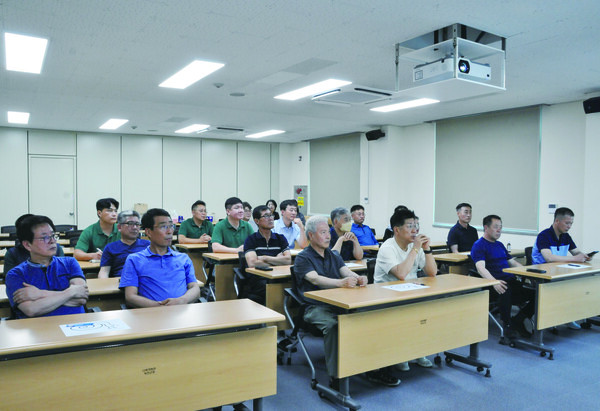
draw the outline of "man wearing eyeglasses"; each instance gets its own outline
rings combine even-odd
[[[17,235],[23,245],[30,252],[30,258],[9,271],[6,277],[6,292],[17,318],[85,313],[84,306],[87,301],[89,294],[84,275],[77,261],[71,257],[56,257],[58,235],[54,233],[55,229],[53,222],[46,216],[35,215],[26,218],[22,221],[17,231]]]
[[[139,212],[132,210],[127,210],[119,213],[117,220],[117,226],[121,236],[121,240],[107,244],[102,254],[98,278],[120,277],[124,265],[128,255],[142,251],[150,245],[150,241],[139,238],[140,225],[141,227]]]
[[[288,242],[284,236],[276,233],[272,230],[274,226],[274,218],[269,208],[263,205],[256,207],[253,211],[253,217],[258,227],[258,231],[249,236],[245,241],[244,246],[245,257],[248,267],[252,267],[264,265],[276,266],[281,265],[289,265],[292,263],[291,254],[288,247]],[[265,288],[267,281],[265,278],[255,275],[249,275],[247,284],[243,294],[252,300],[261,304],[265,305]]]
[[[170,248],[175,227],[168,212],[163,209],[154,208],[147,211],[142,218],[142,227],[150,241],[150,245],[142,251],[128,256],[121,273],[120,288],[124,289],[126,302],[128,306],[135,308],[159,306],[164,305],[179,305],[197,302],[200,294],[199,286],[196,279],[192,262],[187,255],[174,251]]]
[[[212,232],[214,227],[212,221],[207,220],[207,211],[206,202],[199,200],[194,202],[191,208],[192,213],[192,217],[181,223],[178,234],[178,242],[181,244],[188,244],[208,243],[211,239]]]
[[[103,250],[107,244],[120,239],[120,234],[117,228],[117,214],[119,202],[113,198],[105,198],[97,200],[96,204],[97,214],[100,220],[83,230],[75,247],[74,256],[77,260],[100,260],[102,255]]]

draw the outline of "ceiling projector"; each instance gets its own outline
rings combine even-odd
[[[449,57],[429,63],[422,64],[414,67],[413,72],[413,82],[427,82],[438,81],[453,78],[454,74],[454,58]],[[457,69],[458,73],[462,74],[462,78],[470,78],[478,80],[491,80],[491,69],[489,64],[475,63],[466,58],[459,58],[457,61]]]

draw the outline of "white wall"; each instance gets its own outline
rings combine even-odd
[[[575,239],[578,245],[585,253],[594,250],[600,250],[600,240],[599,236],[600,228],[599,208],[600,202],[600,190],[599,186],[600,178],[600,163],[599,159],[600,149],[600,113],[594,113],[585,115],[585,145],[584,152],[585,164],[583,178],[583,203],[582,212],[576,215],[575,223],[581,227],[583,234]],[[581,214],[582,218],[577,217]]]
[[[2,168],[4,173],[2,194],[0,204],[0,226],[13,226],[14,222],[19,216],[28,212],[28,171],[27,130],[23,129],[0,128],[0,151],[2,159]]]
[[[310,165],[309,150],[309,142],[302,142],[291,144],[279,144],[279,193],[276,199],[279,205],[281,200],[290,199],[294,197],[293,189],[295,185],[309,185],[309,197],[310,195],[310,174],[309,169]],[[308,213],[311,213],[309,204]]]
[[[201,198],[201,140],[190,138],[178,138],[174,139],[166,138],[163,141],[163,206],[168,212],[187,217],[191,216],[191,205],[197,200]]]

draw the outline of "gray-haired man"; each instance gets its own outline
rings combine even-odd
[[[126,210],[119,213],[117,220],[117,226],[121,236],[120,241],[116,241],[108,244],[103,251],[98,278],[121,277],[121,272],[126,260],[129,255],[141,251],[150,245],[150,241],[139,239],[140,223],[140,214],[136,211],[130,210]]]

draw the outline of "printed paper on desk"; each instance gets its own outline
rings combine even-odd
[[[364,265],[362,264],[352,263],[350,262],[345,264],[348,268],[360,267],[364,267]]]
[[[120,319],[113,319],[109,320],[106,320],[60,325],[60,327],[66,337],[84,335],[88,334],[112,331],[117,331],[130,329],[131,328]]]
[[[590,267],[588,265],[584,265],[572,263],[570,263],[566,264],[559,265],[556,267],[564,268],[577,269],[582,268],[586,268]]]
[[[397,284],[386,286],[381,287],[383,288],[390,289],[396,291],[408,291],[429,288],[429,286],[421,285],[423,284],[409,283],[404,283],[402,284]]]

